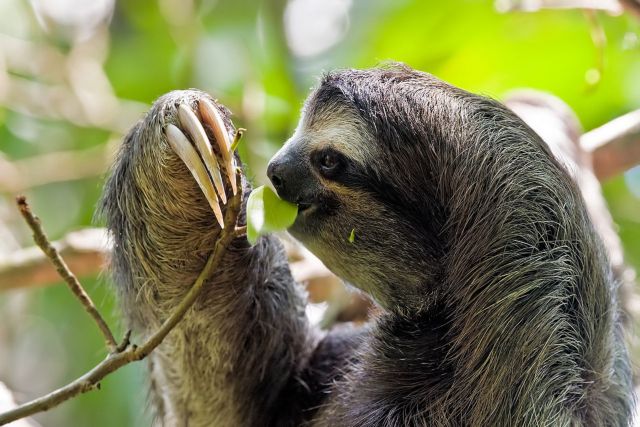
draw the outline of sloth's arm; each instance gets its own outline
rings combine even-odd
[[[149,362],[152,395],[158,415],[164,425],[257,425],[284,419],[302,421],[308,407],[317,405],[323,389],[333,370],[350,352],[352,338],[331,335],[327,338],[309,326],[305,314],[305,296],[299,285],[292,279],[283,247],[275,237],[261,237],[256,245],[252,247],[242,235],[232,242],[218,270],[213,273],[192,309],[151,356]],[[194,140],[178,111],[181,105],[188,107],[196,116],[212,143],[216,134],[203,117],[198,103],[205,99],[214,102],[205,94],[194,90],[169,93],[159,99],[145,118],[134,127],[125,139],[104,191],[101,209],[114,240],[111,270],[118,290],[120,303],[134,332],[142,337],[152,333],[179,303],[201,270],[220,233],[220,227],[207,197],[173,147],[168,128],[173,125]],[[220,114],[228,135],[232,135],[233,128],[225,108],[212,103]],[[245,223],[244,205],[251,188],[243,176],[243,205],[239,223]],[[234,192],[225,178],[225,191],[229,196]],[[199,160],[208,166],[205,156],[200,153]]]

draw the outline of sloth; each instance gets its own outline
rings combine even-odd
[[[610,264],[576,184],[537,134],[501,103],[459,89],[430,75],[396,64],[365,70],[343,70],[327,73],[306,100],[297,130],[268,164],[267,174],[280,197],[298,206],[297,218],[288,231],[348,284],[368,294],[379,307],[375,318],[363,326],[345,324],[328,331],[318,330],[306,320],[304,289],[293,280],[282,245],[274,235],[263,236],[252,246],[243,235],[235,238],[192,309],[148,359],[151,398],[158,423],[169,426],[579,426],[624,426],[630,422],[633,404],[631,376]],[[105,189],[100,208],[114,241],[111,270],[129,326],[141,337],[151,333],[165,319],[199,274],[222,230],[211,208],[226,210],[223,199],[232,192],[227,174],[241,159],[221,159],[217,147],[234,133],[228,110],[198,90],[164,94],[125,138]],[[243,175],[241,190],[244,202],[252,187]],[[244,206],[238,223],[245,224]]]

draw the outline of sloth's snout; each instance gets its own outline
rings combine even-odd
[[[296,176],[292,160],[287,156],[276,156],[268,163],[267,175],[278,194],[281,198],[295,204],[297,196],[295,189]]]
[[[267,170],[267,175],[277,192],[280,193],[283,188],[284,190],[284,180],[282,170],[283,168],[281,163],[274,158],[269,162]]]
[[[279,153],[270,160],[267,169],[267,174],[279,196],[281,198],[289,202],[298,204],[307,203],[313,188],[312,176],[309,172],[304,162],[288,153]]]

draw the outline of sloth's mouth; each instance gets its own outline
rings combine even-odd
[[[298,202],[298,213],[302,213],[310,208],[311,208],[312,204],[311,202]]]
[[[298,216],[308,217],[318,209],[321,205],[321,198],[317,195],[307,195],[305,196],[301,196],[297,199],[296,203],[298,207]]]
[[[313,194],[299,197],[296,202],[295,202],[298,208],[298,216],[305,219],[309,219],[313,216],[322,215],[334,215],[339,207],[339,203],[338,199],[325,192],[320,191]]]

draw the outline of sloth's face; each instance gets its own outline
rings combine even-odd
[[[385,164],[384,154],[376,148],[375,138],[355,112],[336,103],[326,107],[309,108],[310,100],[295,133],[270,161],[267,173],[280,197],[298,205],[298,215],[289,232],[323,261],[328,268],[348,282],[366,291],[382,305],[396,309],[406,306],[406,301],[398,301],[398,293],[408,296],[415,292],[424,294],[419,288],[429,282],[434,270],[433,260],[425,255],[414,224],[406,215],[402,206],[389,200],[384,193],[389,190],[378,166]],[[393,174],[403,174],[405,171],[388,171]]]
[[[309,245],[316,247],[323,241],[324,246],[331,242],[334,250],[346,250],[362,231],[361,224],[355,222],[362,214],[362,209],[366,202],[366,194],[357,190],[359,180],[364,180],[362,141],[365,131],[356,119],[350,120],[343,110],[332,116],[323,115],[322,121],[304,115],[296,132],[270,161],[267,173],[280,197],[298,206],[298,215],[290,231],[296,238]],[[375,209],[370,204],[368,209]]]

